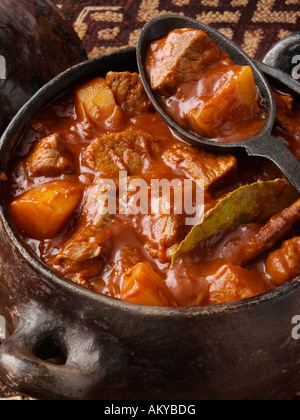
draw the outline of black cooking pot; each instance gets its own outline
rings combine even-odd
[[[300,278],[262,296],[232,304],[178,309],[145,307],[95,294],[61,277],[40,261],[15,231],[8,212],[7,193],[7,181],[0,180],[0,282],[0,314],[6,318],[8,338],[0,348],[0,380],[19,392],[40,399],[137,399],[141,400],[158,399],[290,399],[300,390],[300,343],[292,337],[292,320],[300,311]],[[0,173],[6,171],[14,149],[32,116],[61,92],[88,78],[105,75],[107,71],[137,70],[135,50],[129,49],[95,59],[72,68],[55,79],[39,91],[14,119],[1,139],[0,150]]]
[[[296,32],[289,35],[283,39],[279,41],[269,50],[264,59],[263,62],[268,65],[273,67],[278,68],[285,72],[289,74],[294,75],[295,79],[299,80],[300,73],[298,64],[300,63],[300,32]]]
[[[79,38],[70,23],[66,21],[57,7],[49,0],[0,0],[0,54],[4,63],[0,64],[1,73],[5,72],[5,80],[1,80],[0,74],[0,135],[1,135],[18,110],[45,84],[61,72],[80,62],[87,60],[87,55]]]

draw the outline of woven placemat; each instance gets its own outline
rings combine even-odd
[[[68,21],[72,23],[83,43],[90,58],[91,58],[123,48],[136,45],[141,29],[150,19],[161,14],[171,13],[182,14],[199,20],[204,23],[214,26],[239,45],[252,57],[262,59],[266,53],[274,43],[293,32],[300,30],[300,15],[299,0],[100,0],[54,0],[55,4],[59,7]],[[12,392],[0,383],[0,399],[16,399],[21,400],[25,398]]]
[[[157,15],[169,13],[183,14],[215,27],[237,43],[252,57],[262,58],[274,43],[292,32],[299,30],[300,15],[299,0],[104,0],[100,1],[82,0],[56,0],[55,2],[62,11],[67,19],[72,23],[79,36],[82,40],[90,58],[97,56],[104,53],[114,51],[122,47],[135,46],[141,29],[145,23]]]

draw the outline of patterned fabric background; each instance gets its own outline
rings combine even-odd
[[[68,21],[72,23],[83,43],[90,58],[94,57],[123,48],[136,45],[141,29],[146,22],[157,15],[169,13],[183,14],[215,27],[237,43],[252,57],[262,59],[271,46],[280,39],[295,31],[300,31],[300,0],[54,0],[55,4],[59,7]],[[5,386],[0,384],[0,398],[26,399],[8,390]]]
[[[77,0],[56,0],[55,2],[67,18],[73,25],[84,44],[90,58],[124,47],[135,46],[142,26],[152,18],[160,14],[172,13],[181,14],[197,19],[206,24],[212,25],[217,28],[243,48],[251,57],[262,58],[275,42],[292,32],[299,30],[300,14],[300,0]]]

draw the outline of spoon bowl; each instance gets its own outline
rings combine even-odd
[[[276,117],[276,107],[275,100],[270,85],[255,63],[237,45],[215,29],[190,18],[176,15],[165,15],[154,18],[145,25],[140,36],[137,48],[137,59],[139,70],[143,84],[149,97],[157,111],[169,126],[173,130],[184,140],[193,145],[212,152],[234,152],[242,148],[246,150],[249,156],[254,156],[266,158],[272,161],[281,170],[298,192],[300,192],[300,163],[296,157],[289,151],[285,144],[285,139],[271,137],[271,133]],[[261,98],[261,102],[268,112],[266,122],[262,130],[258,134],[246,141],[233,143],[220,143],[185,130],[176,122],[171,118],[160,103],[155,93],[152,89],[146,71],[145,65],[148,48],[153,41],[160,39],[168,35],[171,31],[183,28],[189,28],[203,31],[211,38],[220,49],[226,52],[234,63],[238,65],[247,66],[251,66],[254,76],[256,85]]]

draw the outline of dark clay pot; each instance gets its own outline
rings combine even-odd
[[[15,231],[8,214],[6,195],[7,182],[0,180],[0,268],[0,314],[6,318],[8,338],[0,348],[0,380],[19,392],[40,399],[137,399],[142,400],[157,399],[192,400],[209,399],[291,399],[300,389],[300,343],[292,338],[292,318],[300,312],[300,288],[299,279],[262,296],[237,303],[207,307],[172,309],[139,306],[93,293],[60,277],[43,264],[26,246]],[[33,115],[54,97],[74,84],[87,78],[104,75],[110,70],[123,70],[136,71],[135,49],[130,49],[99,58],[77,66],[62,74],[41,90],[19,113],[3,135],[0,146],[0,170],[5,172],[20,135]]]
[[[16,113],[32,96],[35,92],[54,77],[66,69],[87,59],[86,53],[78,37],[70,24],[66,22],[60,12],[50,0],[0,0],[0,54],[6,60],[6,80],[0,80],[0,135]],[[4,70],[2,65],[1,72],[1,78]]]
[[[272,67],[278,68],[287,73],[292,75],[294,70],[296,66],[300,61],[300,32],[296,32],[281,40],[272,47],[268,52],[265,57],[263,62],[268,65]],[[296,74],[300,74],[298,70]]]

